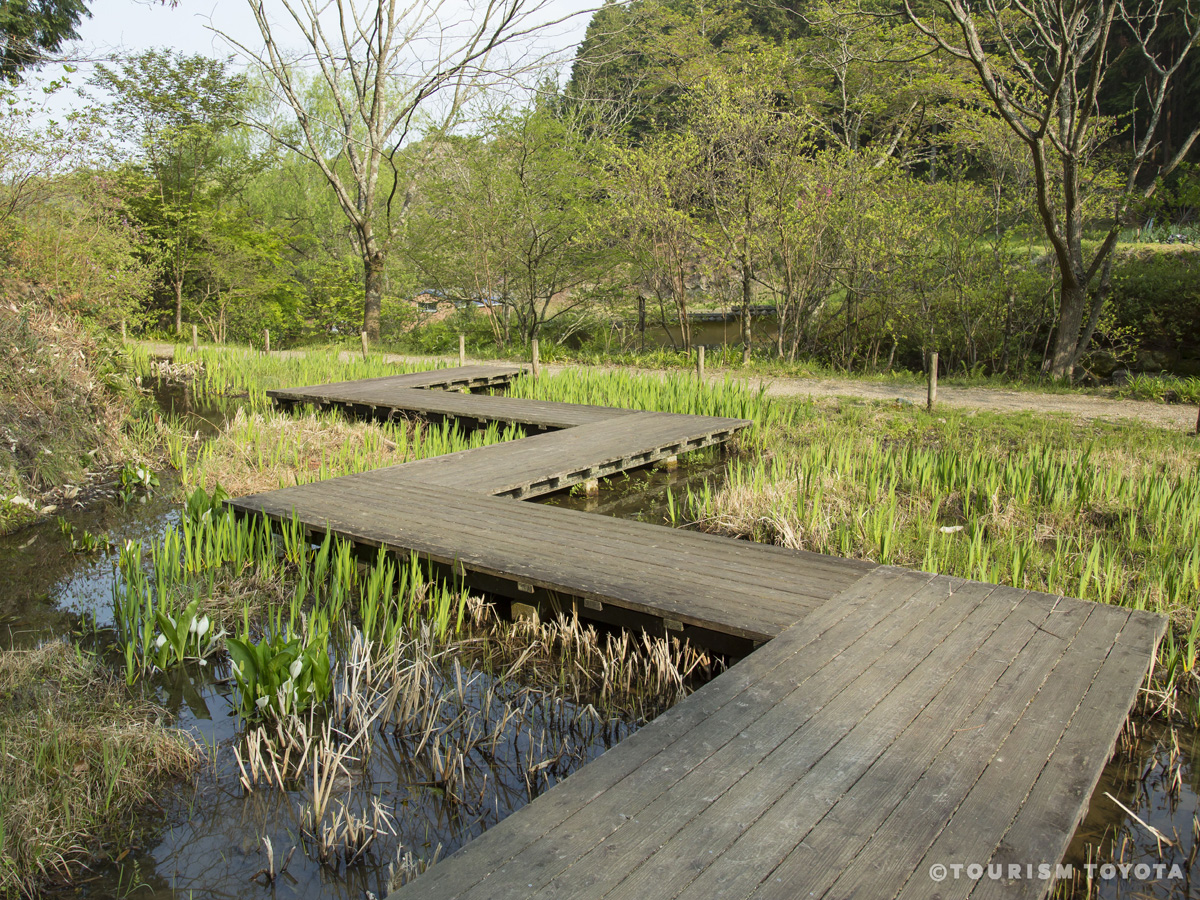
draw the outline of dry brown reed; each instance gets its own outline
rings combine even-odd
[[[414,880],[437,862],[441,855],[443,845],[439,843],[428,857],[415,857],[411,850],[402,845],[398,846],[393,862],[389,864],[387,889],[389,894],[394,892]]]
[[[311,481],[336,458],[354,457],[357,468],[368,469],[405,462],[405,456],[379,425],[327,415],[296,415],[273,411],[262,413],[239,410],[217,436],[207,441],[200,449],[190,476],[193,483],[211,488],[219,484],[233,497]]]

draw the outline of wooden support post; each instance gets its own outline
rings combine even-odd
[[[927,410],[932,411],[936,403],[937,393],[938,365],[938,351],[933,351],[930,355],[928,381],[927,404]]]
[[[269,328],[264,328],[264,354],[269,355],[271,351],[270,350],[270,339]]]
[[[704,378],[705,358],[705,348],[702,344],[697,346],[697,359],[696,368],[698,379],[703,382]]]
[[[465,366],[466,357],[465,356],[465,337],[463,334],[459,334],[459,366]]]
[[[678,467],[678,459],[677,455],[671,455],[666,457],[662,460],[662,464],[667,470],[672,470]]]
[[[124,344],[127,340],[127,328],[126,319],[122,317],[121,324],[121,340]]]
[[[537,610],[533,605],[512,601],[510,608],[511,615],[514,620],[526,620],[535,621],[538,619]]]
[[[192,340],[192,346],[193,352],[198,352],[198,330],[196,325],[192,324],[191,328]]]
[[[533,378],[536,380],[540,373],[539,346],[538,339],[534,338],[531,342],[531,349],[532,371]]]
[[[362,355],[364,362],[368,359],[368,336],[365,330],[361,332],[361,341]]]
[[[583,488],[585,496],[591,497],[598,496],[599,492],[599,486],[598,479],[588,479],[583,482]]]

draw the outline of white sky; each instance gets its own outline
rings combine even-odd
[[[247,0],[180,0],[174,8],[149,0],[91,0],[89,6],[92,16],[79,25],[80,40],[65,55],[78,65],[79,71],[68,77],[74,86],[86,84],[90,67],[87,61],[102,59],[120,53],[134,53],[152,48],[170,48],[184,54],[201,54],[221,58],[233,56],[238,65],[236,50],[211,29],[225,31],[255,50],[262,44]],[[542,18],[549,20],[571,16],[566,21],[550,28],[537,39],[537,53],[555,53],[560,73],[568,69],[575,47],[583,37],[592,11],[600,0],[550,0]],[[48,65],[35,75],[30,74],[24,92],[36,98],[41,83],[63,75],[61,66]],[[48,103],[50,115],[60,115],[79,102],[71,92],[61,92]],[[275,20],[286,14],[276,6]],[[448,12],[458,0],[449,0],[446,5]],[[272,0],[266,0],[268,12],[272,10]]]

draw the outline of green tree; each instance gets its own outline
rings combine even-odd
[[[800,149],[794,141],[792,116],[778,112],[774,87],[782,81],[787,59],[779,50],[746,55],[739,66],[715,70],[689,94],[688,132],[696,138],[698,149],[697,181],[707,225],[704,238],[711,250],[710,259],[719,261],[724,273],[732,273],[742,311],[741,322],[743,348],[748,352],[752,343],[750,308],[753,302],[756,271],[765,252],[763,242],[764,230],[763,175],[775,153],[793,153]]]
[[[628,4],[608,2],[595,13],[574,60],[571,77],[564,91],[564,103],[603,134],[623,134],[636,142],[661,132],[680,129],[688,114],[683,99],[712,72],[736,63],[745,52],[777,42],[784,21],[795,20],[794,13],[779,5],[746,3],[735,0],[695,3],[690,0],[637,0]],[[774,10],[778,14],[753,17],[752,12]],[[756,28],[756,20],[772,37],[768,38]]]
[[[536,338],[547,323],[564,319],[582,304],[586,289],[605,273],[608,257],[592,238],[590,224],[597,214],[598,190],[594,145],[584,140],[576,129],[536,107],[522,114],[496,116],[486,136],[444,144],[437,154],[443,177],[430,185],[425,217],[412,228],[412,258],[448,293],[461,300],[491,302],[504,317],[511,315],[523,342]]]
[[[505,46],[530,34],[546,0],[480,0],[457,23],[446,20],[441,2],[430,0],[409,4],[388,0],[276,0],[287,18],[297,24],[305,47],[300,58],[289,52],[262,0],[249,0],[265,47],[255,51],[231,36],[268,82],[292,118],[290,124],[264,118],[255,123],[276,142],[313,164],[321,173],[350,226],[364,278],[363,329],[377,340],[388,258],[405,226],[413,197],[415,170],[405,149],[413,132],[444,133],[457,122],[465,105],[494,78],[511,75],[524,66],[505,60]],[[316,73],[311,80],[303,74],[315,65]]]
[[[0,79],[12,83],[19,81],[22,71],[43,62],[49,54],[58,52],[65,41],[78,38],[76,28],[84,17],[91,17],[83,0],[5,0],[0,6]]]
[[[229,62],[196,55],[187,57],[170,50],[150,50],[122,61],[117,68],[98,65],[92,82],[110,93],[112,124],[127,139],[137,143],[131,148],[136,162],[152,189],[136,209],[156,245],[163,274],[173,298],[175,332],[182,333],[185,288],[196,273],[205,244],[203,234],[221,193],[229,188],[228,180],[218,177],[227,146],[223,138],[238,122],[247,101],[247,78],[231,72]]]
[[[608,233],[631,264],[640,294],[651,293],[657,299],[663,326],[675,341],[666,320],[665,304],[669,299],[684,351],[692,350],[689,311],[689,282],[693,281],[702,255],[701,226],[695,215],[696,173],[699,164],[697,143],[691,135],[668,133],[651,138],[637,147],[614,146],[609,150],[606,189],[608,199],[606,224]]]
[[[1108,288],[1113,249],[1134,202],[1154,188],[1139,188],[1139,175],[1153,152],[1168,91],[1200,35],[1200,15],[1192,7],[1161,0],[1095,0],[1086,4],[1064,0],[989,0],[981,5],[958,0],[932,0],[927,16],[905,0],[906,15],[938,49],[969,64],[995,112],[1024,145],[1032,163],[1037,213],[1054,253],[1060,279],[1057,325],[1046,367],[1054,377],[1070,378],[1100,319]],[[1098,102],[1115,58],[1126,52],[1141,56],[1146,70],[1142,116],[1127,128],[1102,112]],[[1198,125],[1171,157],[1163,160],[1156,175],[1166,175],[1182,161],[1200,133]],[[1084,238],[1089,216],[1105,222],[1100,241],[1090,246]],[[1185,39],[1162,46],[1155,35],[1170,25]],[[1106,174],[1097,159],[1105,149],[1114,159],[1114,167]]]
[[[283,238],[276,230],[249,216],[244,208],[233,205],[216,209],[203,230],[204,251],[197,263],[198,312],[215,342],[224,343],[231,337],[249,342],[259,337],[264,327],[270,327],[278,340],[287,326],[295,324],[297,302],[289,267],[285,263]]]

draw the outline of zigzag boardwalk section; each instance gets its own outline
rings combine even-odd
[[[267,395],[282,405],[293,403],[335,404],[342,402],[350,404],[382,400],[386,402],[389,392],[395,389],[423,389],[468,390],[506,385],[526,371],[524,367],[518,366],[474,366],[434,369],[373,378],[330,383],[267,391]]]
[[[346,382],[266,391],[268,396],[285,408],[301,404],[340,408],[350,413],[378,419],[415,415],[438,420],[454,419],[464,423],[519,425],[531,431],[544,431],[570,428],[590,423],[613,420],[638,411],[615,408],[463,393],[459,390],[504,386],[524,371],[521,367],[497,367],[469,366]]]
[[[769,640],[854,582],[875,565],[667,528],[400,480],[384,470],[231,500],[233,508],[283,521],[295,515],[317,536],[328,530],[368,547],[382,547],[403,555],[413,551],[425,559],[451,567],[477,585],[507,584],[506,595],[517,597],[539,591],[579,600],[580,614],[592,617],[613,607],[656,619],[664,630],[690,634],[697,630],[757,642]]]
[[[726,442],[751,423],[746,420],[652,412],[633,411],[629,414],[525,438],[435,457],[380,471],[383,479],[437,485],[503,497],[528,498],[646,465],[690,451]]]
[[[367,387],[336,386],[334,405],[372,415],[430,414],[479,421],[510,421],[547,432],[513,442],[229,501],[241,513],[301,521],[315,536],[329,530],[360,543],[445,564],[486,589],[573,606],[580,614],[713,642],[739,641],[748,655],[716,679],[393,895],[405,898],[502,898],[664,900],[668,898],[1044,898],[1167,626],[1163,617],[1115,607],[513,501],[731,438],[747,422],[453,394],[376,379]]]

